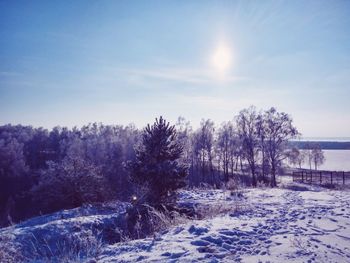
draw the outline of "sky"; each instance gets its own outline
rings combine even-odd
[[[151,1],[0,1],[0,124],[21,124],[49,128],[56,126],[80,126],[93,122],[101,122],[107,124],[122,124],[135,123],[139,128],[154,121],[155,117],[161,115],[174,124],[179,115],[189,120],[194,127],[198,127],[202,118],[210,118],[218,125],[233,118],[242,109],[254,105],[259,109],[267,109],[272,106],[291,115],[298,130],[306,137],[350,137],[350,1]]]

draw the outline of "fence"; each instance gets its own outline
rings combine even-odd
[[[307,170],[304,170],[300,171],[294,171],[292,174],[293,181],[296,182],[325,185],[327,184],[334,185],[341,185],[350,184],[350,172],[338,171],[325,171]]]

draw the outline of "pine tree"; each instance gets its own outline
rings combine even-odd
[[[132,181],[147,189],[145,194],[140,201],[142,201],[154,206],[171,203],[175,201],[175,190],[184,186],[185,186],[185,178],[187,175],[188,169],[185,164],[180,163],[180,159],[183,153],[183,145],[177,140],[177,136],[175,126],[170,126],[169,122],[160,117],[151,127],[149,123],[143,132],[141,145],[136,150],[136,160],[131,165],[131,177]]]

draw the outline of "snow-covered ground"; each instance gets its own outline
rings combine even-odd
[[[206,191],[182,192],[182,200],[213,204],[225,202],[232,205],[232,212],[214,217],[210,219],[191,221],[186,224],[175,226],[166,233],[150,238],[112,245],[105,247],[100,258],[99,262],[241,262],[350,262],[350,193],[343,191],[333,191],[300,187],[301,191],[282,189],[253,189],[245,190],[243,199],[231,198],[229,194],[222,191]]]
[[[68,210],[64,210],[51,214],[35,217],[18,224],[8,227],[0,229],[0,263],[25,262],[61,262],[63,257],[67,257],[67,261],[84,259],[97,254],[102,240],[108,240],[112,243],[119,242],[122,234],[115,231],[118,227],[123,227],[125,219],[122,215],[126,213],[126,209],[131,204],[120,202],[112,203],[87,205],[77,208]],[[57,259],[56,261],[51,261],[52,258]]]
[[[105,244],[98,252],[97,262],[235,262],[350,262],[350,191],[327,190],[310,186],[303,186],[289,183],[287,188],[246,189],[231,196],[230,191],[216,190],[203,190],[181,191],[180,196],[180,203],[192,206],[199,206],[211,216],[205,219],[189,220],[183,224],[175,226],[153,237],[113,244]],[[88,207],[64,211],[52,215],[35,218],[14,226],[0,229],[0,237],[9,236],[16,242],[22,242],[33,233],[37,236],[44,234],[52,238],[58,238],[62,235],[71,235],[84,229],[96,228],[101,230],[117,222],[118,214],[125,212],[126,204],[122,203],[114,207],[105,206],[99,209]],[[226,211],[221,215],[219,211]]]

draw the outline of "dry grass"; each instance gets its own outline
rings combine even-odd
[[[225,187],[226,189],[231,191],[235,191],[240,189],[240,186],[238,180],[231,179],[226,183]]]
[[[182,215],[176,211],[169,211],[164,207],[163,211],[160,211],[150,206],[147,206],[149,213],[149,220],[152,227],[154,233],[160,232],[170,228],[170,227],[185,223],[189,221],[188,217],[184,215]]]
[[[47,238],[38,238],[34,236],[29,240],[22,246],[29,246],[28,252],[25,258],[24,262],[59,262],[66,263],[77,262],[96,261],[101,252],[103,244],[102,240],[94,235],[93,235],[91,231],[87,231],[83,233],[77,233],[58,240],[53,243],[52,241]]]

